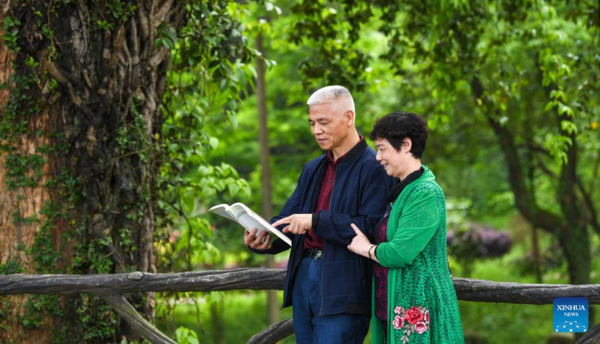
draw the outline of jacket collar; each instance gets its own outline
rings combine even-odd
[[[339,164],[345,164],[350,162],[361,155],[365,150],[368,146],[364,137],[361,136],[361,140],[352,148],[347,152],[339,162]],[[327,159],[327,153],[324,158]]]

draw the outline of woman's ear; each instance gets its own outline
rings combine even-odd
[[[412,141],[410,138],[406,137],[407,138],[404,138],[401,149],[402,149],[403,152],[408,153],[411,151],[412,147]]]

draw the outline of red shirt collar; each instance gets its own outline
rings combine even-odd
[[[342,160],[352,149],[350,149],[350,150],[336,160],[335,159],[332,150],[328,151],[327,156],[328,161],[333,167],[337,167],[337,166]],[[364,138],[363,136],[359,136],[360,139],[358,144],[365,139]],[[355,144],[355,146],[353,148],[357,146]]]

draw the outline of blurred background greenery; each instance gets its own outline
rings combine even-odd
[[[355,97],[358,132],[367,137],[374,121],[389,112],[401,110],[417,113],[428,120],[431,132],[423,162],[433,170],[447,197],[450,264],[454,276],[524,283],[600,283],[598,254],[600,250],[597,213],[600,203],[597,184],[600,161],[600,112],[598,104],[600,53],[598,46],[600,11],[593,1],[357,1],[280,1],[210,2],[197,18],[215,21],[214,28],[226,21],[227,31],[213,32],[203,57],[187,64],[196,41],[181,36],[160,38],[173,52],[174,67],[169,71],[170,86],[165,98],[165,111],[171,114],[164,128],[169,152],[185,159],[164,174],[182,183],[165,191],[162,239],[155,243],[161,271],[178,271],[266,266],[265,257],[250,253],[243,244],[241,227],[206,212],[214,204],[242,202],[261,213],[264,186],[259,137],[260,77],[264,77],[271,193],[269,205],[275,215],[294,188],[303,164],[321,153],[307,122],[306,100],[313,91],[325,85],[340,84],[349,88]],[[242,343],[268,326],[266,292],[164,293],[158,297],[157,324],[165,333],[182,341],[209,343]],[[461,315],[469,343],[573,343],[574,338],[557,336],[552,330],[552,306],[474,303],[460,301]],[[288,252],[276,256],[276,267],[285,268]],[[227,50],[234,39],[245,52]],[[279,319],[291,318],[290,308],[280,312]],[[257,63],[263,63],[267,69],[264,75]],[[245,54],[253,55],[250,59],[236,58]]]

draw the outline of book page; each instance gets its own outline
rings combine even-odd
[[[252,217],[253,211],[244,205],[240,203],[236,203],[231,206],[229,210],[232,214],[242,226],[250,231],[255,228],[257,229],[257,237],[262,231],[266,229],[264,225],[253,216]]]
[[[221,204],[211,207],[208,211],[232,220],[237,221],[236,218],[229,213],[228,210],[230,206],[226,204]]]
[[[270,224],[265,220],[250,209],[242,203],[235,203],[229,208],[229,212],[236,217],[239,223],[248,230],[257,229],[257,237],[263,230],[267,230],[275,235],[277,237],[272,239],[280,238],[291,246],[291,240],[281,232]]]

